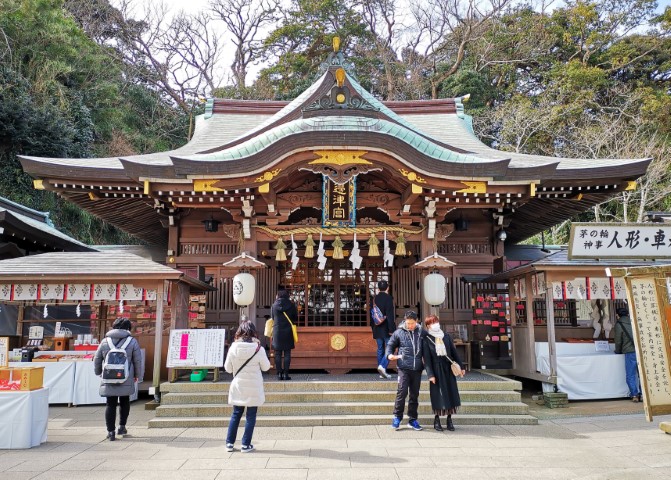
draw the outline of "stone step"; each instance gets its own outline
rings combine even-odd
[[[293,416],[257,416],[256,427],[335,426],[388,425],[391,430],[391,414],[381,415],[315,415]],[[538,420],[530,415],[507,415],[501,414],[494,415],[464,414],[460,413],[453,416],[454,423],[457,427],[468,425],[538,425]],[[228,415],[217,417],[204,417],[154,418],[149,421],[149,428],[179,428],[202,427],[218,428],[227,427],[230,419]],[[419,420],[426,430],[432,430],[434,415],[420,415]],[[407,419],[403,420],[402,429],[408,430]],[[244,417],[241,422],[241,427],[245,423]],[[446,421],[442,418],[443,426]]]
[[[363,403],[341,402],[314,402],[310,403],[268,403],[263,405],[263,416],[292,416],[299,412],[305,416],[316,415],[389,415],[393,407],[393,402],[371,402]],[[231,415],[232,407],[228,405],[218,404],[189,404],[187,405],[160,405],[156,411],[156,417],[222,417]],[[521,402],[462,402],[459,413],[468,414],[475,414],[512,415],[528,413],[528,406]],[[429,414],[432,410],[429,402],[421,402],[419,406],[419,414]]]
[[[264,381],[264,388],[266,392],[296,392],[319,391],[357,391],[362,389],[362,382],[358,381],[295,381]],[[209,392],[227,393],[230,382],[188,382],[162,383],[160,387],[161,394],[170,393]],[[501,377],[502,381],[480,381],[458,380],[459,391],[490,391],[494,390],[501,391],[507,391],[522,390],[522,382]],[[371,375],[371,380],[365,383],[366,391],[396,391],[396,380],[383,380]],[[424,379],[420,388],[428,391],[428,382]]]
[[[393,402],[397,392],[391,391],[335,391],[287,392],[265,392],[266,403],[319,402]],[[161,401],[162,405],[213,404],[228,404],[228,392],[209,392],[182,392],[163,394]],[[494,391],[460,391],[461,400],[465,402],[518,402],[522,399],[520,393],[515,391]],[[420,401],[430,401],[429,389],[420,391]]]

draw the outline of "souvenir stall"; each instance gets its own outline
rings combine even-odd
[[[624,356],[614,354],[613,340],[616,308],[626,305],[626,292],[623,280],[606,276],[608,267],[641,265],[641,261],[615,260],[610,261],[588,260],[569,260],[567,250],[561,250],[544,258],[490,277],[487,281],[507,282],[509,286],[512,331],[513,375],[542,381],[544,391],[549,392],[558,390],[568,394],[568,400],[622,398],[628,395],[624,374]]]
[[[167,370],[160,371],[165,362],[167,334],[171,328],[185,328],[188,322],[190,293],[213,290],[210,286],[177,270],[132,254],[112,252],[68,252],[50,253],[0,261],[0,306],[5,312],[5,321],[15,325],[16,334],[22,338],[21,345],[27,345],[18,352],[23,360],[45,367],[44,382],[54,392],[49,395],[49,403],[83,404],[104,402],[98,395],[99,380],[93,373],[93,356],[106,332],[117,317],[129,318],[133,326],[132,334],[139,342],[146,360],[145,379],[151,380],[154,387],[158,387],[161,378],[167,378]],[[35,338],[31,334],[31,330],[42,332]]]

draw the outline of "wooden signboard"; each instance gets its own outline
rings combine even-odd
[[[9,337],[0,337],[0,367],[7,367],[8,365],[9,341]]]
[[[651,422],[654,415],[662,415],[671,414],[671,325],[668,319],[669,306],[665,279],[651,275],[626,277],[634,336],[639,364],[639,370],[645,405],[646,418]]]
[[[225,329],[193,329],[191,330],[174,330],[170,332],[169,345],[167,359],[167,368],[173,368],[196,367],[223,367],[224,361]]]

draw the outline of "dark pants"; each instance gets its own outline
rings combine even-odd
[[[236,440],[237,432],[242,415],[245,410],[245,406],[233,406],[233,410],[229,424],[226,440],[226,444],[234,444]],[[246,407],[247,409],[245,426],[242,441],[242,446],[247,446],[251,444],[253,433],[255,426],[258,407]]]
[[[109,432],[115,431],[116,413],[117,405],[120,404],[120,420],[119,425],[125,426],[130,412],[130,396],[113,396],[111,397],[106,397],[106,402],[105,419],[108,433]]]
[[[394,416],[400,419],[403,418],[406,397],[409,391],[408,410],[408,416],[410,420],[418,419],[418,400],[421,381],[422,370],[408,370],[398,368],[398,385],[397,394],[394,406]]]
[[[275,360],[275,367],[278,373],[285,372],[283,373],[288,373],[290,367],[291,359],[291,349],[285,350],[274,350]]]
[[[390,337],[388,336],[382,339],[378,338],[375,339],[377,343],[377,357],[378,365],[386,369],[389,363],[389,361],[386,355],[386,348]]]

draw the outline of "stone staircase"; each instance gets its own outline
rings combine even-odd
[[[280,382],[267,375],[265,385],[266,402],[259,410],[257,425],[264,426],[384,425],[391,422],[392,412],[396,389],[396,381],[379,379],[376,374],[333,375],[297,374],[292,373],[292,381]],[[528,406],[521,401],[521,382],[474,370],[458,381],[462,405],[453,420],[456,425],[537,425],[537,419],[528,414]],[[220,427],[228,425],[232,407],[227,404],[228,387],[231,381],[213,382],[206,381],[198,383],[182,382],[161,384],[162,399],[155,418],[148,421],[151,428],[197,427]],[[421,386],[419,412],[422,425],[431,425],[433,421],[427,381],[424,376]]]

